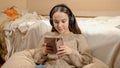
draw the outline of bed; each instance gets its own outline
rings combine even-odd
[[[109,65],[110,68],[119,68],[120,66],[120,32],[120,16],[116,16],[112,17],[108,16],[97,16],[99,17],[91,18],[86,18],[76,17],[76,19],[81,30],[83,35],[84,35],[87,40],[89,46],[93,52],[93,55],[108,65]],[[19,18],[14,21],[9,22],[5,24],[3,28],[5,39],[5,44],[6,42],[8,52],[6,56],[6,61],[13,53],[27,49],[29,49],[36,48],[38,45],[41,37],[44,33],[49,31],[51,30],[51,26],[49,22],[49,18],[48,17],[39,15],[35,12],[31,13],[26,13],[22,15],[23,16]]]

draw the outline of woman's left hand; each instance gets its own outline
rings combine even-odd
[[[72,49],[70,47],[63,45],[61,45],[58,49],[57,55],[59,56],[68,55],[72,53]]]

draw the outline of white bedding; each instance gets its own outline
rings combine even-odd
[[[83,34],[86,38],[88,42],[89,47],[92,49],[93,53],[93,55],[97,57],[97,58],[101,60],[107,64],[112,68],[114,67],[115,68],[119,68],[120,66],[120,60],[119,62],[120,56],[119,58],[120,54],[120,29],[119,29],[115,27],[120,25],[120,16],[115,16],[117,17],[104,17],[88,18],[81,18],[77,19],[78,23],[79,26]]]
[[[110,16],[97,16],[99,17],[91,18],[77,18],[79,17],[76,18],[79,23],[85,23],[95,25],[99,24],[103,25],[116,27],[116,26],[120,25],[120,16],[112,16],[114,17]]]
[[[93,53],[93,55],[97,57],[98,58],[103,61],[110,66],[115,64],[114,63],[114,62],[117,56],[114,54],[119,54],[117,53],[119,50],[118,48],[120,47],[119,42],[120,44],[120,30],[114,27],[110,26],[103,25],[99,24],[95,26],[92,26],[95,24],[80,23],[79,24],[79,25],[83,34],[86,38],[88,42],[89,47],[92,49]],[[117,66],[118,64],[119,66],[120,62],[117,62]],[[118,58],[120,59],[119,56]]]

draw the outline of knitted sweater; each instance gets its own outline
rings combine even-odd
[[[91,53],[90,48],[89,50],[87,42],[82,34],[75,34],[71,33],[65,34],[59,34],[55,32],[49,32],[47,33],[43,36],[41,41],[40,42],[39,47],[35,49],[22,51],[23,52],[18,52],[11,56],[1,68],[35,68],[36,66],[36,64],[40,64],[45,65],[46,68],[108,68],[108,66],[104,64],[104,63],[97,59],[92,56]],[[47,34],[48,37],[48,35],[53,36],[62,36],[64,43],[64,45],[70,47],[72,49],[72,53],[68,55],[65,55],[61,57],[59,57],[55,54],[51,54],[45,55],[43,54],[43,50],[42,50],[44,46],[43,43],[44,45],[44,38]]]
[[[42,47],[44,46],[40,45],[41,47],[38,48],[40,49],[36,49],[34,56],[34,58],[35,62],[39,64],[43,64],[44,62],[44,65],[48,68],[59,68],[57,67],[62,68],[67,68],[65,67],[70,68],[77,68],[75,67],[79,68],[83,67],[85,65],[92,63],[92,58],[90,49],[89,49],[86,41],[83,35],[81,34],[74,34],[71,32],[67,34],[61,34],[54,32],[50,32],[46,33],[43,37],[43,38],[40,43],[41,44],[45,43],[44,42],[44,36],[62,36],[64,43],[64,45],[69,47],[71,48],[73,52],[69,55],[65,55],[61,57],[59,57],[55,54],[49,54],[46,56],[44,56],[42,52]]]

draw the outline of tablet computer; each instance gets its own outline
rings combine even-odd
[[[45,36],[44,41],[47,45],[45,46],[49,46],[53,48],[53,53],[57,53],[57,51],[60,45],[63,45],[63,41],[62,37],[56,36]]]

